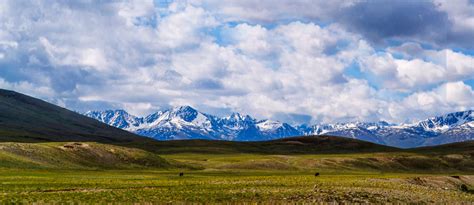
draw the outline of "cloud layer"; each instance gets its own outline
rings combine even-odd
[[[93,109],[124,108],[138,115],[171,106],[187,104],[217,115],[235,111],[251,114],[261,118],[272,118],[297,123],[365,120],[369,121],[386,120],[394,122],[410,121],[441,113],[474,108],[472,81],[474,77],[473,41],[469,36],[474,36],[474,5],[468,1],[460,1],[453,5],[443,1],[424,2],[322,1],[282,1],[278,5],[271,1],[199,1],[100,1],[92,3],[88,1],[19,1],[0,0],[0,87],[27,93],[78,111]]]

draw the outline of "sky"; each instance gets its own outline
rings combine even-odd
[[[135,115],[144,115],[174,106],[189,105],[201,111],[220,116],[236,111],[261,119],[267,118],[293,123],[324,123],[358,121],[386,121],[395,123],[410,122],[451,112],[474,109],[474,0],[369,1],[357,0],[278,0],[191,0],[187,1],[153,0],[122,1],[92,0],[0,0],[0,88],[18,91],[79,112],[90,110],[124,109]]]

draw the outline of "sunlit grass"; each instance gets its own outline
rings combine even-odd
[[[0,192],[3,203],[12,202],[24,203],[39,202],[78,202],[87,203],[98,202],[102,203],[113,202],[178,202],[182,201],[203,202],[250,202],[295,201],[308,202],[329,201],[366,202],[474,202],[474,195],[451,189],[447,190],[421,186],[409,183],[408,179],[421,176],[414,174],[375,174],[371,172],[346,174],[322,173],[318,178],[309,172],[263,171],[186,171],[183,177],[178,176],[178,170],[174,171],[73,171],[9,170],[0,170],[1,183]]]
[[[434,202],[447,203],[463,203],[474,202],[473,186],[473,156],[470,151],[466,152],[431,154],[412,152],[395,152],[320,154],[280,154],[242,153],[156,153],[137,148],[86,142],[74,145],[64,143],[0,143],[0,203],[58,203],[76,202],[85,204],[96,203],[142,203],[195,202],[206,203],[225,202],[263,202],[267,203],[288,202],[324,202],[381,203],[385,202],[418,203]],[[468,186],[468,192],[459,188],[464,184]],[[179,177],[180,172],[184,173],[184,177]]]

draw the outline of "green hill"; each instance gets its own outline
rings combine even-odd
[[[5,142],[0,144],[0,168],[30,169],[121,169],[155,169],[172,168],[174,166],[156,154],[142,150],[92,142],[61,142],[39,143],[27,143]]]
[[[116,142],[128,142],[148,140],[148,139],[99,122],[72,111],[54,105],[38,99],[34,98],[12,91],[0,89],[0,141],[5,142],[41,142],[54,141],[58,142],[75,141]]]

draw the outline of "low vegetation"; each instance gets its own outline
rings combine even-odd
[[[307,154],[297,153],[295,146],[297,140],[292,139],[290,148],[279,140],[276,144],[242,143],[238,149],[229,142],[220,143],[203,141],[196,143],[189,141],[166,142],[163,144],[148,144],[142,148],[137,144],[122,146],[88,142],[18,143],[0,143],[0,195],[1,203],[52,203],[56,202],[105,203],[119,202],[132,203],[227,202],[256,202],[275,203],[294,202],[311,203],[315,202],[392,203],[470,203],[474,202],[474,157],[473,150],[464,146],[458,149],[451,147],[450,151],[416,150],[400,150],[392,149],[358,153],[350,149],[343,153],[331,153],[323,149],[320,153],[315,149]],[[269,146],[260,153],[256,151],[260,146]],[[280,152],[267,148],[279,146]],[[178,146],[180,142],[187,146]]]
[[[473,176],[460,176],[456,178],[449,176],[402,174],[379,174],[364,172],[339,174],[322,172],[321,176],[315,177],[313,173],[306,172],[270,171],[189,171],[180,177],[176,171],[124,171],[70,171],[18,170],[14,172],[10,170],[0,170],[2,181],[0,191],[2,203],[30,203],[34,202],[47,203],[55,202],[70,203],[77,202],[86,203],[110,203],[114,202],[131,203],[167,203],[190,202],[212,203],[219,202],[264,202],[268,203],[297,202],[322,202],[383,203],[435,203],[473,203],[474,195],[461,189],[462,184],[469,184],[468,190],[472,190]]]
[[[156,154],[139,149],[89,142],[56,142],[52,143],[0,143],[0,167],[4,168],[27,169],[81,169],[85,170],[108,169],[135,169],[152,168],[156,169],[173,167],[173,165]]]

